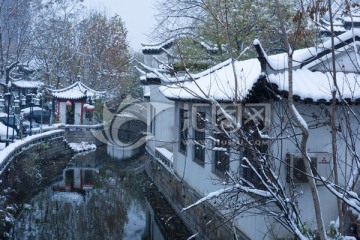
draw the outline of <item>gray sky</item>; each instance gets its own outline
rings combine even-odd
[[[156,0],[84,0],[84,5],[91,8],[94,8],[102,12],[105,11],[106,14],[110,16],[118,14],[125,23],[125,25],[128,31],[128,40],[130,47],[136,50],[140,50],[142,42],[149,42],[145,34],[149,34],[153,28],[155,24],[154,16],[155,12],[154,3],[155,5]]]

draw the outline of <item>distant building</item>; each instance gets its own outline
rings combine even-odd
[[[353,28],[360,28],[360,10],[358,1],[352,1],[349,5],[349,9],[346,5],[349,4],[343,1],[336,1],[332,4],[333,22],[333,31],[335,35],[339,35]],[[329,14],[327,11],[320,20],[319,29],[323,36],[327,37],[331,37],[331,30]]]

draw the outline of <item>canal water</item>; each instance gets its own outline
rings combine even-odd
[[[52,184],[41,191],[30,201],[24,205],[22,212],[19,216],[11,233],[11,239],[123,239],[127,240],[140,239],[185,239],[190,233],[183,230],[173,238],[168,238],[163,226],[158,225],[160,222],[154,209],[162,209],[158,207],[153,208],[154,201],[149,202],[146,197],[149,187],[154,188],[143,170],[145,161],[143,156],[129,160],[116,160],[107,155],[105,149],[100,148],[96,151],[78,154],[71,160],[61,176],[55,176]],[[158,202],[154,205],[166,205]],[[179,224],[180,230],[184,228]],[[155,191],[151,191],[153,196]],[[161,219],[165,221],[165,217]]]

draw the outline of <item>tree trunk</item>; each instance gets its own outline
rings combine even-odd
[[[287,49],[288,57],[288,79],[289,83],[288,96],[288,107],[291,114],[294,118],[296,123],[299,127],[302,133],[300,148],[302,155],[306,171],[308,177],[309,185],[311,190],[313,201],[317,224],[320,240],[326,240],[326,235],[325,228],[323,222],[321,210],[320,205],[320,201],[316,185],[313,174],[311,170],[311,160],[307,153],[307,144],[309,133],[307,126],[293,104],[293,78],[292,55],[293,51],[290,47],[287,34],[285,27],[285,22],[284,18],[283,13],[280,6],[279,0],[275,0],[276,4],[278,18],[280,23],[283,40],[285,45]]]
[[[332,94],[333,94],[332,105],[331,124],[332,128],[332,152],[334,175],[334,184],[339,185],[338,175],[337,162],[337,135],[336,137],[337,132],[336,119],[335,120],[337,104],[336,103],[336,90],[334,90]],[[335,60],[334,39],[334,35],[333,22],[332,15],[331,0],[328,0],[329,4],[330,27],[331,29],[331,52],[332,56],[331,58],[333,71],[332,75],[333,79],[334,89],[337,89],[336,67]],[[342,234],[343,232],[343,227],[344,223],[343,212],[341,204],[341,200],[339,198],[335,198],[337,199],[337,204],[339,219],[339,233]]]

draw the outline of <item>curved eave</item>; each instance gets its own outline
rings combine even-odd
[[[173,43],[173,41],[169,42],[163,44],[155,45],[150,46],[152,45],[143,46],[142,49],[143,54],[161,54],[164,50],[162,49],[166,49],[166,50],[172,47]]]
[[[58,90],[56,89],[57,90],[53,89],[47,88],[50,92],[51,90],[52,95],[62,93],[69,91],[73,90],[71,89],[65,89],[67,90],[61,89]],[[92,95],[103,95],[107,92],[106,91],[102,91],[88,90],[88,94],[89,93]]]
[[[354,34],[350,31],[348,31],[338,36],[335,40],[334,50],[337,50],[350,45],[351,43],[358,42],[360,41],[360,31],[356,30]],[[331,45],[329,46],[330,41],[328,41],[324,43],[324,50],[322,51],[317,53],[316,55],[304,60],[301,64],[300,67],[301,68],[308,64],[325,56],[331,53]]]
[[[198,98],[183,98],[169,97],[165,97],[168,99],[172,101],[184,102],[191,103],[210,103],[210,100]],[[217,102],[222,103],[232,103],[235,101],[228,99],[216,99]],[[237,101],[240,102],[242,101]]]
[[[88,97],[85,96],[73,97],[71,97],[57,96],[52,94],[53,97],[57,99],[64,100],[84,100]]]
[[[48,89],[53,93],[62,93],[68,91],[75,90],[83,92],[87,91],[93,94],[94,95],[102,95],[106,93],[106,91],[98,91],[94,90],[89,87],[85,85],[81,82],[78,81],[69,86],[62,89]]]

